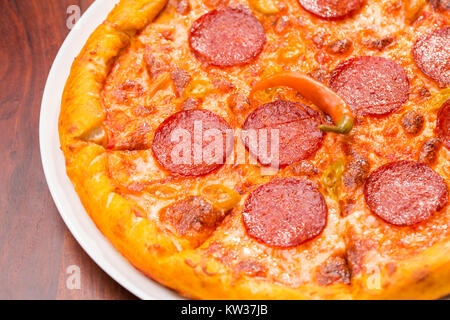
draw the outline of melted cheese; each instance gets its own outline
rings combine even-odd
[[[151,97],[147,94],[151,81],[146,69],[144,55],[148,54],[170,71],[180,67],[188,72],[194,81],[201,79],[210,85],[199,106],[222,116],[236,131],[255,106],[237,112],[230,109],[228,101],[230,94],[237,93],[247,97],[253,83],[268,73],[279,70],[297,71],[311,73],[320,68],[328,72],[345,59],[362,55],[378,55],[395,60],[406,70],[411,84],[411,99],[394,114],[380,119],[365,118],[347,138],[327,133],[323,146],[310,160],[321,172],[336,159],[345,157],[342,142],[350,143],[352,148],[368,158],[372,170],[388,162],[403,159],[415,159],[419,146],[434,134],[436,114],[424,109],[426,99],[413,94],[424,85],[432,94],[439,89],[435,83],[423,75],[412,60],[411,47],[418,36],[442,25],[446,16],[433,13],[426,7],[425,12],[412,26],[404,23],[405,8],[401,1],[386,0],[369,2],[354,18],[337,21],[325,21],[306,13],[295,0],[283,1],[283,10],[273,16],[253,12],[265,28],[267,40],[264,50],[255,60],[247,65],[227,68],[216,68],[200,63],[190,50],[188,43],[188,30],[194,20],[210,10],[202,1],[193,1],[190,13],[179,15],[171,2],[155,22],[147,27],[117,61],[108,79],[103,92],[104,107],[107,113],[106,129],[116,139],[125,141],[136,127],[146,122],[150,127],[145,141],[151,141],[155,130],[168,116],[180,110],[186,96],[177,97],[173,86],[164,87]],[[364,278],[364,285],[370,290],[379,290],[382,285],[380,275],[387,263],[409,257],[449,235],[450,213],[449,206],[426,222],[414,228],[395,228],[373,216],[365,205],[361,188],[351,194],[341,193],[341,201],[351,200],[355,203],[350,215],[343,217],[338,201],[327,195],[318,175],[312,177],[326,197],[328,208],[328,224],[321,235],[307,243],[292,249],[271,248],[254,240],[247,235],[241,219],[241,209],[249,190],[269,180],[270,176],[261,176],[259,164],[227,164],[218,171],[204,177],[183,179],[172,177],[157,164],[150,150],[140,151],[111,151],[108,155],[109,173],[125,197],[146,213],[145,218],[158,222],[158,212],[175,201],[190,195],[199,195],[202,187],[209,184],[222,184],[233,190],[246,183],[250,186],[244,193],[240,203],[207,241],[198,249],[206,259],[213,257],[230,267],[245,259],[251,259],[267,267],[267,280],[294,288],[314,280],[318,267],[332,255],[344,253],[355,240],[369,241],[373,244],[362,254],[363,265],[361,273],[352,276]],[[417,137],[407,136],[401,127],[400,120],[402,113],[414,109],[425,115],[425,128]],[[280,88],[270,91],[258,101],[257,105],[279,98],[301,102],[314,107],[291,90]],[[173,199],[159,199],[148,193],[145,188],[156,183],[172,186],[181,192]],[[339,39],[352,40],[352,50],[344,55],[329,54],[326,49],[328,44]],[[449,150],[441,150],[435,170],[449,183]],[[278,58],[282,49],[293,44],[303,47],[302,54],[292,61],[281,63]],[[388,36],[394,37],[393,43],[382,51],[367,48],[367,43]],[[142,88],[137,92],[120,92],[119,87],[129,80],[136,82]],[[274,26],[281,17],[290,22],[285,33],[276,33]],[[214,86],[217,80],[225,80],[234,87],[227,92]],[[218,243],[225,249],[218,255],[209,253],[208,248]],[[171,237],[180,252],[184,246],[176,237]],[[231,6],[248,5],[247,1],[230,1]],[[291,176],[290,170],[280,170],[276,176]],[[136,193],[128,190],[140,183],[143,188]],[[148,111],[137,115],[136,110],[143,107]],[[235,153],[243,146],[238,142],[235,146]]]

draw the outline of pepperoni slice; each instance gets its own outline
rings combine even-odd
[[[437,124],[436,131],[438,136],[441,141],[446,147],[446,148],[450,150],[450,99],[443,104],[438,113],[437,120]]]
[[[347,102],[353,113],[360,116],[373,115],[383,115],[391,113],[395,111],[407,101],[409,97],[409,81],[405,70],[395,62],[386,58],[369,56],[361,56],[346,61],[337,66],[332,72],[330,80],[330,87]]]
[[[320,122],[320,118],[318,113],[312,109],[299,103],[280,100],[265,104],[259,107],[248,116],[243,126],[243,140],[245,146],[253,156],[259,160],[264,165],[274,164],[277,162],[280,167],[286,166],[308,158],[316,152],[321,147],[324,137],[324,133],[318,129]],[[272,147],[272,137],[278,136],[278,147]],[[257,140],[249,138],[256,135]],[[277,157],[278,161],[273,161]],[[248,137],[244,138],[244,134]]]
[[[339,0],[298,0],[300,4],[305,10],[318,16],[325,19],[341,19],[351,15],[355,13],[363,7],[365,0],[349,0],[345,1]]]
[[[391,224],[399,226],[411,226],[426,220],[434,213],[442,209],[446,204],[448,200],[448,192],[446,184],[443,178],[426,165],[413,161],[400,161],[387,164],[374,171],[365,182],[364,189],[365,200],[372,213]]]
[[[227,8],[218,10],[214,10],[202,16],[192,24],[189,37],[189,41],[191,48],[199,59],[211,65],[224,67],[238,65],[246,63],[253,59],[260,54],[263,49],[266,39],[264,30],[262,25],[254,16],[239,9]]]
[[[243,218],[246,229],[249,235],[266,244],[271,246],[283,248],[297,246],[318,236],[326,226],[327,220],[327,205],[322,195],[312,181],[304,179],[288,178],[275,179],[251,192],[244,205],[243,214]]]
[[[230,127],[224,119],[210,111],[197,109],[193,109],[179,112],[166,119],[156,130],[152,145],[153,152],[155,157],[161,166],[174,173],[184,176],[199,176],[207,174],[221,167],[225,162],[227,157],[232,151],[234,139]]]
[[[423,73],[436,81],[447,85],[450,84],[450,26],[447,26],[424,35],[416,42],[413,48],[413,57],[416,63]]]

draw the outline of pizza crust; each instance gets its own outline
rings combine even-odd
[[[162,232],[155,222],[138,216],[135,205],[116,192],[115,186],[108,174],[106,151],[100,140],[93,142],[85,138],[95,131],[99,131],[105,117],[101,94],[106,79],[115,60],[128,45],[135,34],[146,27],[166,5],[167,0],[121,0],[102,25],[98,27],[74,62],[63,94],[59,124],[61,146],[65,156],[67,172],[86,210],[102,233],[110,240],[116,249],[138,269],[151,278],[179,292],[186,297],[209,299],[436,299],[450,292],[450,238],[446,238],[414,256],[397,263],[395,273],[391,274],[380,271],[374,274],[364,274],[350,285],[338,283],[322,287],[313,281],[293,288],[245,275],[236,278],[230,270],[213,259],[205,259],[202,253],[207,244],[199,248],[178,252],[176,243]],[[367,285],[373,277],[377,278],[376,286]],[[237,219],[235,215],[226,219],[230,220]]]

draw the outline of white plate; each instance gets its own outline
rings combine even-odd
[[[103,22],[110,11],[119,0],[96,0],[82,17],[63,43],[50,71],[43,96],[40,117],[40,125],[39,129],[41,156],[47,182],[55,203],[68,228],[81,246],[88,254],[103,270],[124,287],[141,299],[177,299],[181,298],[176,293],[160,285],[146,277],[125,260],[99,231],[84,209],[77,195],[71,182],[67,176],[64,157],[60,149],[58,130],[58,121],[61,99],[65,83],[70,71],[72,63],[95,28]]]

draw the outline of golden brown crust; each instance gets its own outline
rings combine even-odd
[[[210,299],[409,299],[431,299],[438,298],[450,292],[450,238],[446,237],[420,253],[397,262],[385,270],[378,270],[371,274],[365,273],[353,279],[351,285],[344,283],[336,283],[324,286],[313,281],[293,287],[268,281],[258,277],[259,273],[231,272],[228,266],[211,257],[208,252],[214,245],[212,238],[198,248],[179,251],[179,248],[189,248],[189,244],[180,239],[176,242],[164,232],[154,220],[144,219],[139,215],[140,208],[117,192],[116,186],[108,172],[108,153],[102,145],[104,140],[101,136],[93,138],[92,132],[101,132],[105,114],[102,102],[102,92],[104,84],[114,62],[123,49],[127,48],[135,34],[150,24],[166,4],[168,0],[121,0],[110,14],[105,22],[96,29],[73,64],[63,95],[59,123],[60,141],[66,160],[67,172],[86,210],[98,227],[124,257],[145,274],[188,297]],[[240,223],[238,215],[232,214],[226,218],[224,223],[232,227],[234,223]],[[217,238],[221,237],[220,231]]]

